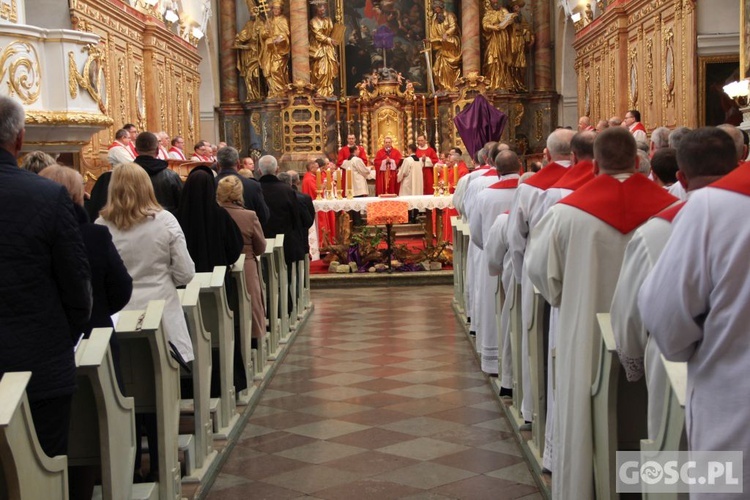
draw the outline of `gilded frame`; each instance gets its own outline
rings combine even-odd
[[[739,59],[737,55],[721,55],[719,56],[704,56],[698,57],[698,126],[705,126],[707,118],[707,101],[708,79],[711,73],[711,65],[725,65],[732,64],[737,66]]]

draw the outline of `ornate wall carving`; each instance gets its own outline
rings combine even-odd
[[[692,0],[633,0],[613,5],[577,36],[573,44],[576,54],[579,96],[584,96],[584,75],[596,74],[596,83],[592,88],[590,111],[592,122],[615,115],[622,117],[629,108],[633,107],[640,110],[644,124],[649,131],[661,125],[670,127],[681,126],[695,127],[698,123],[697,97],[694,91],[697,83],[695,41],[697,31],[695,9]],[[580,97],[578,105],[579,115],[586,114],[587,103]]]
[[[107,147],[112,141],[116,130],[126,123],[134,123],[142,130],[157,132],[163,130],[172,135],[183,135],[189,148],[198,140],[198,101],[200,78],[198,67],[200,60],[196,48],[172,33],[161,22],[120,3],[109,0],[70,0],[71,23],[75,29],[96,33],[102,38],[96,50],[101,53],[100,63],[101,81],[107,82],[100,88],[87,89],[85,83],[92,82],[89,68],[79,68],[82,77],[80,81],[70,82],[71,93],[75,82],[77,90],[94,91],[101,98],[99,104],[114,121],[113,125],[94,136],[91,143],[82,148],[81,155],[83,169],[97,175],[107,167],[106,158]]]

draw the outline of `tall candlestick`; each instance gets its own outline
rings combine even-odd
[[[361,99],[358,99],[358,117],[361,123],[362,118],[361,113],[362,115],[361,106]]]
[[[336,186],[336,190],[337,194],[336,199],[341,198],[341,170],[337,169],[335,172]]]
[[[438,191],[439,179],[439,167],[436,163],[433,167],[433,187],[435,196],[439,195]]]
[[[434,115],[435,119],[437,119],[439,114],[438,103],[438,98],[436,94],[434,97]]]
[[[448,174],[448,168],[447,164],[443,164],[443,181],[445,188],[445,190],[446,194],[449,190],[449,183],[450,185]]]
[[[350,99],[348,98],[346,98],[346,116],[347,122],[351,120],[350,115]]]
[[[346,178],[347,196],[348,200],[353,198],[352,182],[352,172],[351,168],[347,168],[346,171]]]
[[[329,193],[329,196],[332,189],[332,172],[330,166],[327,170],[326,181],[326,186]]]
[[[422,97],[422,102],[423,114],[423,118],[425,119],[427,118],[426,105],[426,98],[423,94]]]
[[[340,103],[337,99],[336,104],[336,121],[339,122],[340,122]]]
[[[453,175],[454,181],[453,185],[455,189],[455,185],[456,187],[459,179],[458,165],[456,162],[453,167]]]
[[[322,174],[319,168],[316,172],[316,189],[319,190],[321,189],[322,181]]]

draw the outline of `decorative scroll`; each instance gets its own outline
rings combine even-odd
[[[590,78],[590,74],[586,70],[584,80],[584,112],[586,116],[591,116],[591,101]]]
[[[671,103],[674,98],[675,74],[674,36],[674,33],[671,27],[664,30],[664,73],[663,77],[664,87],[664,91],[667,103]]]
[[[90,44],[85,46],[83,50],[88,52],[88,56],[84,64],[82,73],[78,71],[74,53],[69,51],[69,91],[72,98],[76,98],[79,87],[87,91],[90,96],[97,104],[102,113],[107,113],[107,102],[106,79],[105,69],[107,64],[106,57],[106,53],[104,47],[96,46]]]
[[[628,81],[629,97],[629,106],[632,110],[637,107],[638,99],[638,73],[637,62],[638,56],[637,51],[637,47],[631,47],[629,58],[629,77]]]
[[[653,78],[654,65],[653,58],[653,38],[649,37],[646,43],[646,100],[649,105],[653,104],[654,87]]]
[[[12,23],[17,23],[18,19],[17,8],[17,0],[0,0],[0,18],[8,21]]]
[[[133,70],[135,78],[135,84],[136,114],[139,130],[146,130],[146,115],[145,100],[143,86],[143,72],[140,65],[136,65]]]
[[[42,77],[38,54],[34,46],[26,42],[14,41],[7,46],[0,55],[0,83],[7,78],[9,96],[17,95],[24,104],[28,105],[36,102],[40,95]]]

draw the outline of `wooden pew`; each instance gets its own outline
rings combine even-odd
[[[212,348],[218,348],[219,356],[220,400],[219,427],[214,430],[214,438],[226,439],[239,420],[239,416],[236,411],[236,397],[233,380],[234,370],[234,328],[233,315],[228,304],[225,291],[226,266],[216,266],[212,273],[196,273],[191,283],[197,283],[200,287],[199,303],[205,328],[211,333]]]
[[[133,398],[123,396],[117,383],[114,363],[109,346],[110,338],[113,334],[111,328],[97,328],[92,331],[90,338],[81,341],[76,352],[77,380],[77,389],[73,396],[69,437],[68,462],[70,466],[101,466],[102,484],[94,496],[107,499],[142,498],[152,497],[156,492],[153,483],[133,486],[133,471],[136,449],[135,414],[135,403]]]
[[[274,242],[273,254],[278,274],[279,298],[279,311],[280,323],[279,342],[282,344],[289,342],[290,330],[289,293],[289,271],[286,264],[284,250],[284,235],[280,234],[275,237]]]
[[[456,216],[450,217],[451,223],[453,242],[453,276],[454,296],[453,300],[454,306],[459,314],[464,315],[465,313],[462,305],[463,301],[463,275],[461,258],[462,252],[462,247],[461,243],[462,239],[460,223],[460,217]]]
[[[463,312],[464,320],[466,320],[466,316],[468,312],[468,304],[466,301],[467,295],[467,291],[470,285],[467,281],[468,257],[468,253],[470,241],[470,231],[468,222],[461,221],[461,259],[462,279],[463,293],[461,299],[461,304]]]
[[[299,261],[294,261],[288,269],[289,279],[289,292],[292,304],[291,307],[291,311],[289,314],[289,329],[291,333],[296,330],[298,322],[298,310],[299,306],[298,297],[298,270]]]
[[[274,255],[275,242],[275,238],[268,238],[265,252],[261,257],[261,277],[263,280],[263,285],[262,289],[265,290],[267,301],[266,313],[268,322],[269,333],[268,338],[268,353],[267,360],[274,361],[280,352],[279,341],[280,328],[279,305],[279,276]]]
[[[120,363],[126,393],[134,398],[136,413],[155,413],[157,421],[159,453],[159,466],[158,499],[180,500],[181,494],[181,473],[178,458],[179,384],[179,364],[171,356],[167,338],[161,327],[164,305],[164,300],[150,301],[145,311],[121,311],[115,331],[120,344]]]
[[[25,391],[31,377],[31,372],[10,372],[4,374],[0,382],[0,473],[0,498],[11,500],[43,499],[54,500],[68,499],[67,457],[63,456],[49,457],[44,453],[38,441]]]
[[[656,439],[652,440],[646,439],[641,439],[641,449],[642,455],[648,456],[652,454],[657,454],[662,451],[687,451],[687,441],[685,427],[685,407],[687,387],[687,362],[669,362],[661,355],[659,362],[663,362],[669,382],[664,394],[664,410],[660,427]],[[643,493],[643,500],[675,500],[687,496],[674,493]]]
[[[305,255],[303,268],[299,271],[301,274],[300,282],[302,285],[301,299],[303,306],[299,312],[301,318],[303,314],[311,309],[310,286],[310,254]]]
[[[244,269],[246,256],[242,253],[237,261],[231,266],[231,275],[234,280],[237,289],[238,301],[238,310],[235,314],[239,314],[240,336],[241,345],[240,349],[244,365],[247,388],[242,390],[237,396],[238,403],[244,405],[248,404],[256,389],[254,385],[254,375],[257,371],[254,367],[255,360],[262,357],[262,341],[257,348],[261,350],[261,357],[252,346],[252,308],[251,297],[247,290],[246,279]]]
[[[210,398],[210,392],[212,357],[211,333],[205,328],[200,306],[200,295],[201,287],[199,282],[192,282],[183,290],[178,290],[180,301],[184,311],[191,337],[195,358],[192,363],[192,370],[193,400],[181,400],[180,404],[181,414],[189,413],[193,415],[195,444],[192,470],[188,471],[187,482],[201,481],[205,474],[217,456],[217,452],[213,448],[213,428],[211,415],[213,412],[217,429],[220,421],[220,398]]]
[[[532,439],[529,446],[541,465],[544,448],[547,410],[547,380],[545,367],[547,358],[547,351],[549,328],[549,310],[545,300],[536,288],[534,290],[533,317],[528,333],[529,339],[530,373],[533,397],[533,414]]]
[[[513,385],[513,390],[511,412],[517,424],[521,425],[524,421],[521,411],[523,398],[522,371],[522,305],[521,303],[522,299],[521,284],[514,283],[515,288],[514,299],[510,313],[511,327],[510,331],[511,341]]]
[[[647,435],[647,392],[644,378],[637,382],[628,382],[619,361],[609,313],[597,313],[597,320],[601,336],[599,359],[594,361],[599,370],[591,389],[592,399],[592,426],[594,449],[594,471],[597,500],[605,500],[618,498],[616,491],[616,451],[631,451],[640,449],[640,439]]]

